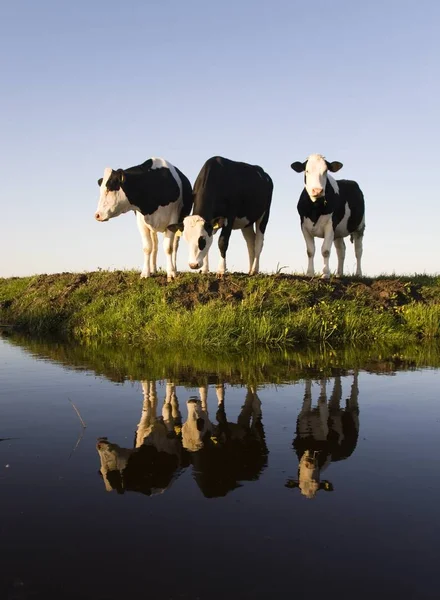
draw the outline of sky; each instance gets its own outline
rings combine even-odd
[[[164,157],[186,174],[192,184],[205,161],[215,155],[262,166],[274,180],[272,208],[261,259],[261,271],[306,272],[307,258],[296,206],[304,180],[291,169],[290,163],[317,152],[345,164],[337,177],[357,180],[364,193],[366,205],[363,269],[365,275],[440,273],[439,233],[440,211],[439,173],[440,93],[440,3],[436,0],[388,0],[361,2],[353,0],[274,0],[263,2],[252,0],[130,0],[16,1],[2,4],[2,35],[0,39],[0,154],[2,176],[0,246],[0,277],[107,269],[142,269],[143,251],[133,212],[100,224],[94,220],[99,194],[97,182],[106,167],[127,168],[155,156]],[[227,259],[229,271],[247,271],[247,246],[239,230],[232,233]],[[178,256],[178,270],[187,270],[188,247],[182,240]],[[354,274],[355,260],[353,246],[348,241],[345,271]],[[211,271],[216,269],[219,255],[216,238],[210,253]],[[318,239],[314,268],[323,269]],[[336,249],[331,250],[330,269],[336,271]],[[158,265],[165,265],[161,234]]]

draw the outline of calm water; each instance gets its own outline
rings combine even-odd
[[[436,576],[439,562],[440,450],[440,370],[431,368],[365,370],[361,367],[308,372],[306,360],[300,373],[291,366],[274,378],[256,362],[239,373],[233,364],[226,375],[185,368],[173,379],[159,379],[155,370],[138,360],[133,367],[126,366],[127,354],[114,352],[98,361],[58,345],[51,356],[51,346],[25,348],[0,337],[0,599],[106,599],[145,598],[175,599],[312,598],[440,598],[440,585]],[[88,427],[82,429],[75,407]]]

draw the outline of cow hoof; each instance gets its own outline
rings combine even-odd
[[[140,276],[142,278],[140,279],[144,278],[148,278],[151,276],[149,275],[151,274],[142,272]]]
[[[225,274],[226,273],[217,273],[216,275],[217,279],[223,279]]]
[[[171,274],[167,274],[167,281],[170,282],[174,280],[176,276],[176,274],[174,273],[169,273]]]
[[[324,280],[329,280],[330,278],[330,274],[322,274],[321,279]]]

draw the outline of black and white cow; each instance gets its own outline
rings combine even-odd
[[[126,169],[116,169],[106,168],[103,177],[97,181],[100,188],[100,197],[95,217],[99,221],[107,221],[131,210],[135,211],[139,230],[141,235],[144,254],[144,264],[141,277],[147,277],[156,272],[157,249],[158,245],[157,232],[164,232],[164,248],[166,256],[167,280],[173,279],[176,274],[176,257],[179,239],[174,232],[168,229],[169,225],[181,220],[190,214],[192,206],[192,187],[186,176],[172,164],[162,158],[151,158],[142,164]]]
[[[321,481],[321,474],[330,464],[350,457],[357,445],[359,431],[358,378],[358,372],[354,371],[350,394],[345,407],[341,409],[342,393],[341,377],[336,375],[330,400],[327,402],[326,380],[321,380],[321,388],[317,408],[312,408],[312,383],[310,379],[306,380],[304,396],[302,408],[297,420],[296,436],[293,442],[293,447],[296,451],[299,462],[298,469],[298,479],[287,480],[286,487],[299,489],[306,498],[313,498],[319,490],[333,491],[333,485],[328,481]]]
[[[350,239],[354,244],[355,254],[357,262],[356,275],[362,276],[361,263],[365,222],[364,196],[356,181],[346,180],[336,180],[327,173],[340,171],[343,165],[339,161],[328,162],[322,155],[313,154],[304,162],[293,162],[290,167],[298,173],[305,172],[305,186],[299,199],[297,207],[300,217],[302,230],[306,243],[308,259],[307,276],[314,276],[315,237],[324,238],[321,251],[324,260],[323,279],[330,278],[329,260],[331,247],[334,241],[338,258],[337,276],[342,276],[345,256],[345,243],[343,238],[350,235]]]
[[[117,490],[121,494],[127,491],[133,491],[140,492],[149,496],[161,493],[168,489],[186,467],[185,458],[180,439],[181,417],[175,390],[175,385],[171,382],[167,382],[166,389],[166,395],[162,409],[162,417],[157,416],[158,399],[155,381],[142,381],[143,403],[141,419],[137,427],[134,448],[125,448],[111,442],[105,437],[99,438],[96,446],[101,462],[100,473],[103,479],[107,491]]]
[[[194,185],[194,205],[193,214],[170,228],[173,231],[180,230],[189,245],[189,265],[192,270],[201,268],[203,273],[209,272],[208,254],[215,232],[222,227],[218,243],[221,257],[217,273],[220,277],[226,272],[226,254],[232,229],[241,229],[247,245],[249,257],[249,274],[259,273],[259,262],[264,240],[264,236],[269,217],[273,188],[272,180],[261,167],[216,156],[206,161],[199,174]]]

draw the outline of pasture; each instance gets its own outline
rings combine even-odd
[[[162,273],[145,280],[135,271],[98,271],[81,273],[67,273],[0,279],[0,323],[10,325],[14,330],[38,336],[61,335],[79,340],[122,342],[151,347],[166,346],[221,351],[228,351],[249,348],[294,348],[306,343],[358,343],[367,344],[415,342],[440,337],[440,277],[424,275],[365,278],[347,277],[325,281],[317,278],[283,274],[248,276],[240,273],[230,274],[219,280],[214,275],[182,273],[172,282],[167,282],[166,274]]]

